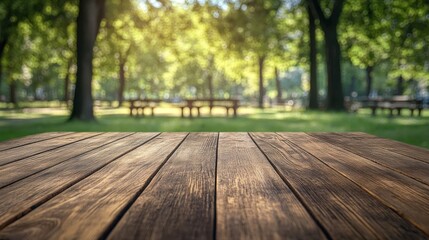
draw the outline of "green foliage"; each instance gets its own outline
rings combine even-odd
[[[55,0],[35,1],[1,1],[0,8],[8,13],[4,15],[0,14],[0,38],[7,38],[7,43],[5,47],[2,64],[4,66],[3,77],[7,83],[16,82],[25,90],[27,98],[59,98],[63,93],[56,90],[63,89],[59,80],[65,73],[68,60],[73,58],[74,54],[74,25],[72,24],[77,14],[76,1],[72,0],[66,1]]]
[[[279,68],[284,97],[294,96],[308,92],[308,25],[304,0],[286,1],[274,0],[178,1],[106,0],[106,17],[102,22],[95,49],[94,70],[94,95],[96,99],[116,100],[119,84],[119,66],[123,62],[125,71],[125,98],[146,97],[164,98],[207,97],[212,93],[214,97],[235,97],[254,100],[258,91],[258,74],[257,57],[265,57],[264,74],[268,80],[266,90],[269,97],[275,97],[274,67]],[[425,0],[377,0],[346,1],[338,30],[343,53],[342,72],[345,93],[351,93],[352,78],[356,80],[355,89],[361,96],[365,89],[363,68],[374,65],[374,87],[380,93],[392,94],[395,79],[399,76],[417,81],[423,86],[429,82],[427,57],[429,53],[428,45],[429,39],[428,6]],[[14,82],[18,83],[19,96],[26,99],[51,98],[61,99],[64,94],[64,79],[68,76],[73,84],[76,67],[76,19],[78,11],[78,0],[2,0],[0,4],[0,41],[7,38],[7,44],[2,55],[3,76],[1,86]],[[326,92],[326,72],[321,64],[318,72],[320,94]],[[320,64],[324,60],[323,35],[318,28],[317,35]],[[332,9],[332,1],[320,1],[324,10]],[[8,95],[6,88],[1,88],[0,95]]]
[[[429,77],[428,73],[427,56],[429,56],[429,18],[428,20],[429,5],[424,0],[402,1],[397,0],[391,1],[379,1],[362,0],[358,1],[347,2],[341,27],[343,45],[346,46],[346,52],[347,56],[355,66],[362,68],[369,66],[377,66],[384,63],[390,66],[386,73],[388,73],[390,78],[396,78],[401,75],[406,79],[419,79],[424,81],[428,81]]]

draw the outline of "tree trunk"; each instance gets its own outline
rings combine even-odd
[[[125,61],[121,58],[120,57],[119,68],[119,81],[118,98],[118,107],[121,107],[123,103],[124,98],[125,82]]]
[[[76,83],[75,94],[73,104],[73,108],[70,119],[85,120],[94,120],[92,92],[92,70],[93,50],[97,34],[98,34],[99,26],[104,14],[104,10],[105,0],[79,0],[79,12],[77,20],[77,64]]]
[[[263,67],[264,67],[265,56],[262,56],[258,57],[259,75],[259,92],[258,107],[262,109],[263,107],[264,109],[264,97],[265,93],[264,84]]]
[[[309,104],[309,108],[312,109],[317,109],[319,108],[318,97],[318,93],[317,70],[317,60],[316,31],[315,18],[309,6],[307,8],[309,20],[309,34],[310,54],[310,81]]]
[[[209,97],[211,99],[215,98],[214,97],[213,81],[213,76],[211,72],[210,71],[207,77],[208,81]]]
[[[326,53],[327,75],[328,80],[327,101],[327,110],[344,110],[344,98],[342,86],[341,73],[341,65],[340,67],[341,56],[340,47],[338,42],[337,27],[336,29],[337,24],[333,24],[327,26],[324,31],[325,35],[325,49]]]
[[[3,58],[4,52],[8,39],[8,37],[4,36],[6,37],[3,37],[0,41],[0,93],[1,91],[1,86],[3,75]]]
[[[341,64],[340,66],[341,56],[340,48],[338,40],[337,28],[345,0],[335,0],[333,3],[333,7],[330,16],[326,17],[319,0],[309,0],[308,2],[312,12],[318,18],[324,34],[326,57],[327,76],[328,80],[327,85],[328,85],[327,94],[327,110],[345,110],[341,74]]]
[[[214,56],[212,55],[209,56],[208,65],[208,73],[207,77],[209,93],[209,98],[212,99],[214,98],[214,91],[213,76],[214,60]]]
[[[15,81],[11,81],[11,83],[9,85],[9,95],[10,99],[9,102],[13,104],[16,109],[18,106],[17,98],[16,93],[16,83]]]
[[[366,69],[366,80],[367,84],[366,89],[366,96],[369,97],[371,93],[372,87],[372,83],[373,81],[372,77],[373,67],[371,66],[367,66]]]
[[[35,85],[30,85],[32,97],[33,97],[34,101],[38,101],[41,100],[38,95],[37,92],[37,86]],[[27,96],[28,98],[28,95]]]
[[[282,103],[282,91],[281,84],[279,76],[279,72],[277,67],[276,66],[274,70],[275,74],[275,77],[277,93],[277,103]]]
[[[66,106],[69,106],[69,102],[70,98],[69,99],[70,85],[70,71],[72,64],[72,59],[69,59],[68,63],[67,64],[66,75],[64,79],[64,94],[63,99],[66,104]]]
[[[396,95],[403,95],[404,91],[404,79],[402,75],[400,75],[397,79],[397,86]]]
[[[356,79],[355,75],[352,75],[350,84],[349,95],[353,97],[353,93],[357,92],[356,91]]]

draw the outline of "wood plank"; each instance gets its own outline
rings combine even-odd
[[[150,139],[157,135],[156,133],[137,133],[109,144],[101,148],[97,151],[84,154],[45,170],[15,183],[4,188],[0,189],[0,195],[2,199],[0,203],[0,229],[11,223],[60,193],[66,189],[92,174],[124,154],[134,149],[143,144]]]
[[[276,172],[269,162],[246,133],[220,133],[217,169],[217,184],[216,203],[217,217],[216,237],[220,239],[325,239],[325,235],[298,199]]]
[[[132,134],[133,133],[106,133],[89,138],[55,149],[30,157],[24,159],[13,163],[0,166],[0,189],[24,178],[68,160],[72,158],[90,151],[96,150],[100,147]]]
[[[110,235],[108,239],[211,239],[213,235],[214,217],[215,173],[217,133],[191,133],[156,175],[147,187],[121,219]]]
[[[376,145],[380,147],[396,153],[416,159],[424,162],[429,163],[429,150],[427,149],[412,145],[407,144],[400,142],[394,140],[381,138],[376,136],[365,133],[359,132],[354,132],[350,133],[341,133],[341,136],[349,138],[354,141],[364,141],[368,143],[368,145]]]
[[[23,239],[99,239],[121,212],[133,198],[137,194],[141,191],[143,187],[183,140],[187,133],[165,133],[118,159],[92,175],[66,190],[30,213],[7,227],[0,232],[0,239],[6,238]]]
[[[29,145],[25,145],[20,147],[14,148],[7,150],[1,152],[0,159],[0,166],[16,161],[17,161],[51,150],[88,138],[101,134],[102,133],[74,133],[43,141],[39,142]]]
[[[427,234],[429,234],[429,187],[426,185],[357,155],[321,140],[303,133],[280,133],[283,139],[298,146],[311,154],[327,165],[354,182],[389,207],[393,209],[400,215],[405,218]]]
[[[319,221],[325,228],[333,239],[426,239],[425,235],[414,226],[407,221],[403,219],[395,212],[384,205],[351,181],[333,170],[308,153],[293,144],[283,142],[279,136],[274,133],[252,133],[251,135],[257,144],[276,167],[278,171],[286,180],[314,214]]]
[[[366,141],[362,141],[348,138],[348,137],[341,134],[325,133],[324,134],[318,133],[312,133],[310,135],[324,140],[332,144],[349,151],[357,155],[361,156],[379,164],[392,169],[426,184],[429,184],[429,164],[385,149],[376,143],[369,143]]]
[[[0,151],[8,150],[9,149],[18,147],[31,144],[38,142],[47,140],[63,136],[70,134],[72,134],[72,132],[51,132],[47,133],[44,133],[27,136],[20,138],[0,142]]]

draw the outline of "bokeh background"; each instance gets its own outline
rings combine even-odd
[[[429,3],[424,0],[355,0],[228,0],[222,1],[182,0],[1,0],[0,5],[0,141],[41,132],[54,131],[313,131],[361,131],[429,148],[429,112],[428,108],[429,64]],[[211,115],[202,107],[202,117],[192,119],[180,117],[180,106],[185,99],[204,99],[239,99],[240,107],[236,118],[226,117],[224,108],[215,108]],[[424,109],[421,116],[413,115],[405,106],[400,116],[379,109],[373,117],[367,101],[393,99],[397,97],[418,101]],[[129,101],[133,99],[157,99],[163,101],[155,108],[155,116],[129,117]]]

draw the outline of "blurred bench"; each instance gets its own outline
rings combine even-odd
[[[179,106],[181,109],[181,118],[185,117],[185,109],[188,108],[189,110],[189,117],[192,118],[193,116],[192,111],[194,108],[197,109],[197,114],[199,118],[201,115],[200,109],[203,107],[208,107],[210,115],[212,114],[212,109],[215,107],[221,107],[226,109],[226,116],[230,116],[230,110],[234,111],[233,112],[233,116],[236,117],[237,115],[237,110],[239,107],[239,100],[235,99],[187,99],[185,105]]]
[[[388,110],[391,117],[394,115],[394,111],[396,110],[398,116],[400,116],[402,109],[406,109],[410,110],[412,116],[414,115],[414,111],[418,111],[418,116],[422,116],[421,115],[423,108],[423,100],[409,98],[408,96],[395,96],[391,98],[362,99],[360,102],[361,108],[370,108],[373,116],[375,116],[378,108],[383,111]]]
[[[130,116],[134,116],[133,115],[137,116],[142,115],[140,116],[145,116],[145,109],[151,109],[151,116],[154,116],[154,109],[159,106],[159,103],[163,100],[159,99],[135,99],[129,101],[130,103],[130,108],[129,106],[130,112]]]

